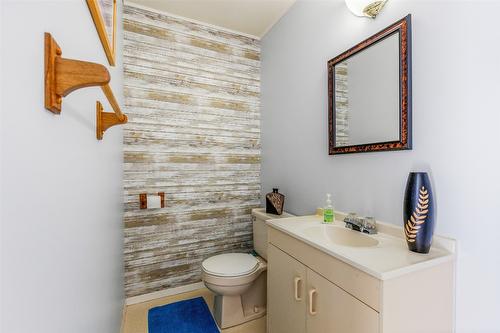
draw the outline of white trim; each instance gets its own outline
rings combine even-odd
[[[125,328],[126,312],[126,304],[125,299],[123,303],[122,314],[122,318],[121,322],[120,333],[124,333],[125,332]]]
[[[284,15],[289,11],[291,7],[295,4],[296,0],[293,0],[288,7],[285,8],[280,15],[276,17],[276,19],[267,26],[261,34],[261,35],[259,38],[259,40],[263,38]]]
[[[214,29],[246,37],[260,41],[261,37],[260,37],[242,32],[223,27],[201,21],[179,15],[175,14],[165,11],[163,11],[136,3],[130,0],[124,0],[124,5],[134,7],[141,9],[164,15],[170,16],[174,18],[184,20],[193,23],[201,25]]]
[[[149,301],[160,298],[179,294],[196,290],[205,288],[204,282],[199,282],[195,283],[178,287],[166,289],[150,293],[137,296],[130,297],[125,300],[125,305],[130,305]]]

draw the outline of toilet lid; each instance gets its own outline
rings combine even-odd
[[[222,254],[211,257],[203,261],[202,266],[205,272],[215,275],[220,276],[239,276],[248,274],[252,272],[257,268],[258,264],[258,260],[253,256],[249,254],[241,253],[229,253],[227,254]]]

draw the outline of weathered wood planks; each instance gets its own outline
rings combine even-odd
[[[231,251],[248,251],[252,246],[251,209],[260,205],[260,46],[257,40],[128,5],[124,9],[124,80],[125,110],[130,119],[124,130],[124,231],[125,288],[127,297],[201,281],[201,261],[210,255]],[[155,193],[160,191],[166,193],[166,207],[162,209],[139,210],[138,193]]]

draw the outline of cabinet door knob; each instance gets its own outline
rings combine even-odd
[[[302,281],[302,278],[300,277],[295,277],[294,280],[294,297],[295,301],[302,301],[302,299],[299,294],[300,294],[300,285]]]
[[[315,299],[317,298],[313,296],[317,294],[316,288],[315,290],[314,288],[309,291],[309,314],[313,316],[317,314],[315,303]]]

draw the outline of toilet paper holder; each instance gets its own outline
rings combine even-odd
[[[148,207],[147,201],[148,203],[147,197],[148,197],[147,193],[141,193],[140,195],[139,193],[140,209],[147,209]],[[160,202],[161,208],[164,208],[165,206],[165,193],[163,192],[158,192],[157,194],[160,198]]]

